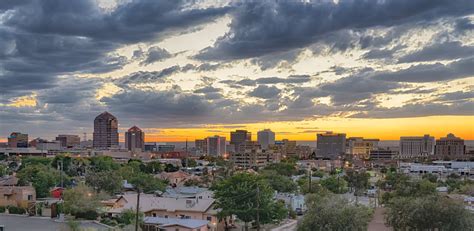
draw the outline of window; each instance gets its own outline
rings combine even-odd
[[[207,216],[207,220],[210,221],[212,220],[212,217],[211,216]]]
[[[168,215],[163,216],[166,218],[168,218]]]
[[[33,195],[28,195],[28,199],[29,201],[33,200]]]
[[[153,217],[156,217],[156,213],[153,213]]]

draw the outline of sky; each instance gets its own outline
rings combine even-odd
[[[343,132],[350,136],[395,140],[400,137],[428,134],[439,137],[452,133],[465,139],[474,139],[474,0],[445,0],[273,1],[89,0],[1,0],[0,8],[0,142],[14,131],[28,133],[31,139],[37,137],[52,139],[59,134],[92,135],[94,117],[107,110],[118,118],[121,134],[133,125],[143,128],[148,142],[184,141],[214,135],[229,136],[230,130],[247,129],[255,134],[258,130],[269,128],[276,132],[277,139],[314,140],[317,133],[326,131]]]

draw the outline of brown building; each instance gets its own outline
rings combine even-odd
[[[15,206],[24,208],[28,208],[28,204],[32,202],[36,201],[36,192],[34,187],[30,186],[16,186],[18,182],[17,178],[13,176],[7,176],[9,177],[0,178],[0,206]]]
[[[464,140],[450,133],[445,137],[441,137],[440,139],[436,140],[435,151],[435,155],[449,156],[453,156],[464,155],[465,153],[465,149]]]
[[[195,141],[195,145],[197,153],[198,154],[207,154],[207,138],[203,139],[196,139]]]
[[[270,162],[272,162],[274,158],[274,154],[273,150],[266,150],[262,149],[259,143],[254,141],[246,141],[238,146],[237,151],[231,154],[231,160],[235,165],[237,167],[245,169],[252,168],[260,168],[266,166]]]
[[[118,146],[119,144],[118,125],[118,121],[116,117],[111,114],[107,112],[103,112],[103,113],[97,116],[94,121],[93,145],[94,148],[105,149],[112,147]]]
[[[126,149],[131,150],[129,151],[140,150],[140,151],[144,150],[144,146],[145,134],[141,129],[136,126],[132,126],[126,133],[125,131],[125,145]]]
[[[80,137],[77,135],[64,135],[59,134],[55,139],[60,142],[62,148],[71,148],[80,146]]]
[[[8,138],[8,146],[11,148],[27,148],[28,146],[28,134],[23,134],[19,132],[12,132],[10,136]]]
[[[230,145],[234,145],[232,146],[236,149],[234,150],[237,151],[239,147],[239,145],[247,141],[251,141],[251,132],[249,132],[246,130],[237,130],[230,133]]]

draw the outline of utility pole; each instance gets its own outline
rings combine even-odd
[[[257,231],[260,231],[260,226],[259,211],[260,202],[259,204],[260,197],[260,194],[259,185],[257,185],[256,197],[257,201],[256,210],[257,208],[256,219]]]
[[[135,231],[138,231],[139,216],[139,212],[140,196],[140,190],[137,186],[136,190],[137,188],[137,199],[136,212],[136,216],[135,223],[136,221],[135,227]]]
[[[311,188],[312,186],[311,185],[312,181],[311,183],[312,179],[312,172],[310,168],[309,171],[309,180],[308,189],[308,193],[311,193]]]

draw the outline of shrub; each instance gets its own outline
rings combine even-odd
[[[26,213],[26,209],[19,207],[13,206],[9,206],[8,209],[9,213],[12,214],[24,214]]]
[[[91,210],[87,211],[80,211],[73,214],[77,220],[77,218],[80,218],[88,220],[96,220],[99,214],[95,211]]]
[[[0,213],[4,213],[6,211],[6,207],[4,206],[0,206]]]

